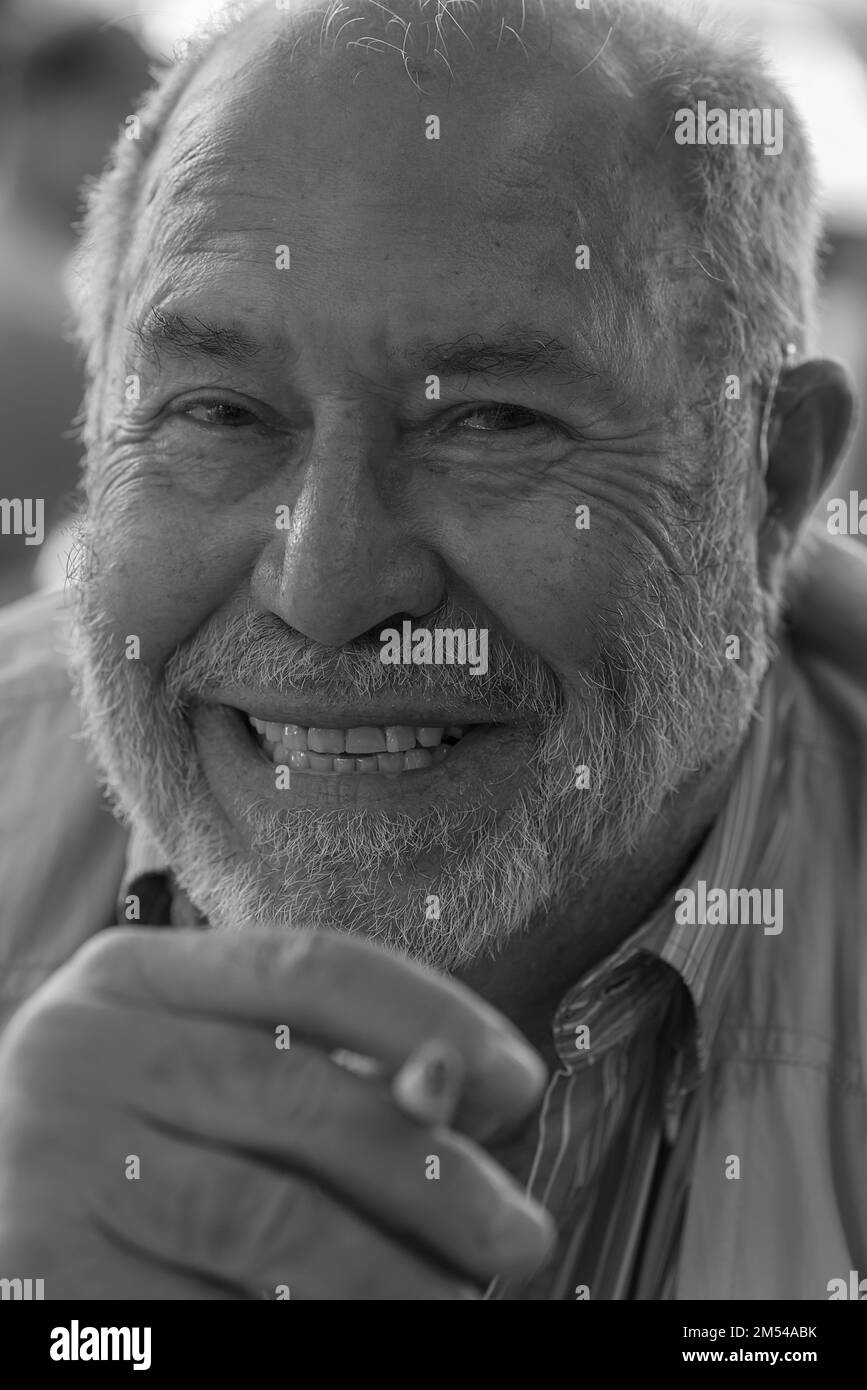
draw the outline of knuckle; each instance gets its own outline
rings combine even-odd
[[[116,927],[102,931],[83,944],[69,963],[71,972],[77,981],[92,988],[114,983],[129,976],[141,952],[144,934],[132,928]]]
[[[94,1008],[87,999],[63,994],[56,994],[43,1000],[35,998],[13,1021],[0,1051],[0,1073],[5,1087],[13,1076],[32,1109],[37,1100],[43,1104],[45,1122],[49,1123],[57,1113],[69,1114],[70,1106],[77,1100],[94,1101],[97,1088],[96,1079],[107,1071],[107,1058],[117,1069],[118,1059],[127,1056],[122,1046],[124,1035],[122,1017],[114,1011]]]
[[[52,1112],[52,1102],[58,1090],[63,1091],[62,1078],[69,1073],[63,1062],[70,1052],[65,1010],[59,1004],[41,1009],[29,1009],[16,1017],[7,1031],[0,1049],[0,1091],[5,1119],[10,1126],[23,1115],[40,1116],[44,1122]]]
[[[250,1219],[259,1222],[256,1248],[270,1250],[288,1245],[293,1256],[301,1248],[306,1250],[313,1249],[325,1238],[328,1222],[326,1214],[327,1202],[323,1193],[312,1184],[295,1177],[284,1176],[271,1186],[267,1199],[256,1204],[256,1215]]]
[[[269,997],[274,993],[275,982],[306,972],[308,957],[315,948],[315,933],[310,930],[287,929],[283,930],[253,927],[237,935],[214,941],[218,956],[221,950],[225,951],[225,963],[230,970],[255,986],[260,986],[264,997]],[[203,939],[207,942],[207,933]]]
[[[279,961],[281,969],[291,974],[297,987],[305,996],[314,995],[334,986],[336,971],[339,965],[339,954],[333,934],[323,931],[306,929],[284,934],[280,942]],[[260,962],[271,973],[274,968],[273,948]]]
[[[251,1168],[242,1183],[233,1184],[226,1201],[213,1205],[206,1228],[210,1253],[219,1268],[231,1269],[242,1277],[259,1279],[263,1271],[277,1260],[287,1269],[300,1267],[324,1238],[324,1197],[314,1186],[293,1175],[278,1175]]]
[[[303,1136],[304,1148],[315,1148],[334,1127],[333,1076],[334,1065],[311,1049],[299,1048],[292,1052],[286,1072],[287,1129]]]

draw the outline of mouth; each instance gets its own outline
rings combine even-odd
[[[305,771],[325,776],[379,774],[394,776],[408,772],[425,770],[445,761],[463,738],[474,730],[488,726],[470,724],[430,725],[395,724],[340,726],[307,726],[300,724],[268,721],[247,715],[246,719],[253,737],[266,758],[274,764],[286,766],[292,771]]]
[[[454,711],[426,709],[346,709],[330,711],[327,726],[316,709],[284,709],[267,698],[231,699],[224,692],[218,702],[194,703],[191,712],[192,727],[205,778],[232,822],[244,832],[246,813],[253,804],[269,803],[275,807],[330,809],[376,807],[424,816],[435,806],[450,807],[456,814],[478,805],[494,810],[508,806],[528,778],[534,731],[524,723],[483,721],[488,712],[481,709]]]

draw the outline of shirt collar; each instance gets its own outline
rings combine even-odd
[[[177,884],[167,863],[165,855],[144,827],[133,822],[127,846],[126,858],[118,902],[118,921],[125,922],[139,921],[150,926],[207,926],[207,921]]]
[[[130,891],[139,876],[154,874],[167,874],[166,858],[149,834],[141,825],[133,823],[128,841],[125,866],[121,889],[122,893]]]

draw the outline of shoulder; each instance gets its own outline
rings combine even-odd
[[[843,537],[831,539],[820,522],[814,522],[808,529],[794,561],[787,586],[785,616],[787,638],[796,659],[813,686],[850,705],[851,711],[867,719],[867,546]]]
[[[112,920],[114,897],[122,869],[127,834],[107,809],[97,772],[85,745],[67,664],[71,610],[62,593],[54,592],[20,601],[0,611],[0,927],[0,1019],[91,934]]]
[[[59,590],[26,598],[0,609],[0,719],[10,718],[22,707],[48,700],[55,701],[72,695],[66,660],[70,622],[69,602]]]
[[[773,671],[780,728],[781,799],[770,842],[773,852],[770,886],[781,893],[780,934],[749,931],[739,983],[727,1006],[729,1021],[724,1051],[768,1068],[777,1063],[823,1073],[832,1085],[857,1095],[867,1115],[867,880],[864,870],[867,841],[867,549],[814,535],[810,539],[809,563],[798,575],[799,590],[787,612],[787,627]]]

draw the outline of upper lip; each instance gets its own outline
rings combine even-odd
[[[417,706],[376,704],[363,707],[343,705],[325,708],[300,699],[294,702],[290,696],[285,700],[268,693],[216,692],[215,702],[234,707],[246,716],[273,723],[325,728],[345,728],[394,725],[440,727],[513,722],[508,718],[498,718],[489,710],[478,707],[465,707],[459,710]]]

